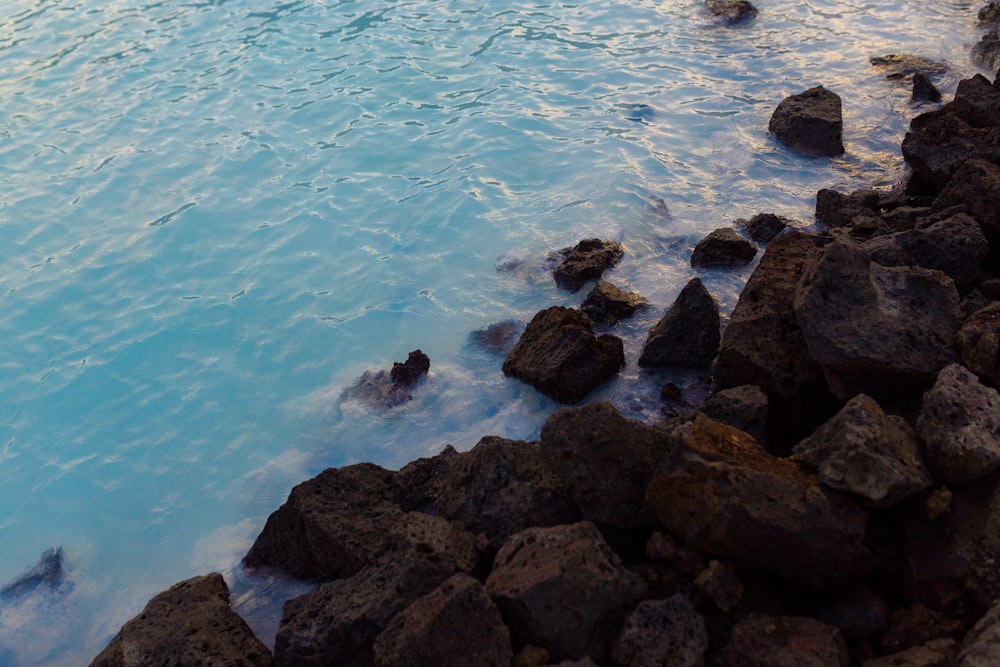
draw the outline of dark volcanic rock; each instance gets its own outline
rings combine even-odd
[[[65,573],[63,568],[64,554],[62,547],[51,547],[42,553],[38,561],[27,570],[10,582],[0,588],[0,601],[15,599],[41,588],[55,589],[61,585],[65,579]]]
[[[974,626],[963,640],[957,663],[959,667],[994,667],[1000,654],[1000,602],[996,602],[989,610]]]
[[[496,604],[510,629],[514,645],[533,644],[546,648],[553,660],[591,656],[603,663],[625,614],[645,594],[645,586],[640,578],[623,567],[592,523],[582,522],[570,525],[528,529],[514,535],[497,554],[493,569],[486,582],[486,589]]]
[[[794,223],[793,221],[785,217],[770,213],[760,213],[753,216],[748,220],[739,219],[733,224],[746,230],[747,235],[754,241],[760,243],[767,243],[771,241],[787,227]]]
[[[751,262],[756,255],[757,249],[755,245],[740,236],[732,228],[721,228],[712,232],[696,244],[691,257],[691,265],[697,267],[732,267],[745,265]]]
[[[613,647],[611,664],[617,667],[655,667],[668,664],[673,667],[699,667],[704,664],[704,655],[708,647],[708,635],[705,622],[689,600],[679,593],[667,599],[642,601],[628,617]]]
[[[1000,386],[1000,302],[993,302],[970,315],[963,323],[956,336],[960,356],[964,366],[979,376],[980,380],[995,387]]]
[[[135,665],[210,665],[222,667],[269,667],[274,664],[270,651],[254,635],[250,628],[230,606],[228,589],[222,576],[218,572],[180,582],[151,600],[140,614],[125,624],[113,640],[91,663],[91,667],[131,667]]]
[[[992,70],[1000,65],[1000,25],[995,25],[987,31],[973,47],[971,52],[973,60],[983,67]]]
[[[599,279],[593,289],[587,296],[581,306],[581,310],[587,314],[594,323],[614,324],[633,315],[637,309],[649,303],[635,292],[626,292],[609,282]]]
[[[390,371],[365,371],[355,384],[343,392],[342,399],[354,399],[362,401],[371,408],[377,410],[391,408],[402,404],[412,399],[411,390],[423,376],[427,374],[430,364],[429,358],[420,349],[409,353],[407,361],[403,363],[395,362]]]
[[[768,397],[761,388],[753,385],[744,385],[718,391],[707,398],[701,410],[714,420],[737,428],[751,435],[760,442],[764,437],[768,411]]]
[[[785,98],[777,107],[769,122],[769,131],[785,144],[800,152],[808,155],[831,156],[843,153],[842,133],[843,127],[840,96],[818,85],[802,93]]]
[[[880,197],[879,193],[873,190],[859,190],[846,195],[831,189],[823,188],[817,192],[816,210],[815,214],[818,221],[830,227],[836,228],[848,225],[855,218],[859,216],[871,216],[879,206]]]
[[[506,357],[510,352],[525,329],[525,323],[515,320],[505,320],[490,325],[486,328],[470,332],[468,339],[470,343],[488,352]]]
[[[390,372],[390,376],[394,384],[408,388],[414,386],[420,378],[428,373],[430,366],[430,361],[428,356],[419,349],[409,353],[407,361],[402,363],[395,362]]]
[[[559,410],[547,420],[541,431],[541,453],[544,462],[569,489],[580,510],[582,518],[602,525],[628,529],[653,525],[654,519],[644,499],[645,489],[657,465],[670,453],[673,442],[667,432],[639,421],[625,418],[608,401]]]
[[[851,664],[847,646],[837,628],[808,617],[776,616],[761,614],[750,614],[736,624],[733,628],[729,643],[720,655],[711,664],[715,667],[739,666],[744,667],[847,667]]]
[[[496,607],[479,582],[470,576],[458,574],[451,577],[427,595],[417,600],[392,619],[373,644],[375,664],[381,667],[447,666],[452,667],[509,667],[512,655],[509,633]]]
[[[697,277],[687,283],[665,315],[650,331],[637,364],[643,367],[675,366],[701,368],[709,366],[715,357],[721,340],[718,304]]]
[[[958,168],[933,203],[932,210],[946,210],[953,206],[964,205],[969,214],[980,226],[989,246],[988,261],[992,268],[1000,270],[1000,166],[983,160],[969,159]]]
[[[575,247],[563,249],[558,253],[562,258],[561,263],[552,272],[557,285],[562,289],[576,292],[589,280],[600,278],[604,271],[614,266],[623,257],[623,250],[621,244],[616,242],[597,239],[588,239],[579,242]]]
[[[754,5],[747,0],[706,0],[705,5],[706,12],[717,21],[728,26],[732,26],[751,19],[757,15],[758,11]]]
[[[865,575],[873,564],[863,542],[866,521],[864,513],[845,497],[827,490],[790,460],[772,457],[751,436],[699,414],[684,438],[683,444],[650,484],[647,498],[663,525],[691,547],[739,566],[768,570],[794,582],[815,589],[832,589]]]
[[[913,76],[911,98],[915,101],[922,101],[937,102],[941,101],[942,97],[940,92],[927,75],[922,72],[916,72]]]
[[[888,630],[878,639],[883,653],[896,653],[903,650],[922,645],[932,640],[953,637],[960,637],[963,627],[961,622],[940,611],[930,609],[919,603],[915,603],[908,607],[896,611],[888,618]]]
[[[523,380],[544,394],[561,403],[574,403],[580,401],[592,390],[618,373],[625,363],[622,340],[607,333],[595,338],[589,317],[580,310],[555,306],[537,313],[502,366],[504,374]]]
[[[887,79],[902,79],[920,74],[938,76],[948,74],[948,65],[912,54],[888,54],[888,55],[869,58],[870,64],[884,73]]]
[[[863,667],[954,667],[959,650],[959,644],[951,639],[939,639],[876,659],[864,661]]]

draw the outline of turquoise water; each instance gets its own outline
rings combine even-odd
[[[292,485],[327,467],[368,459],[392,468],[452,444],[466,450],[485,434],[532,439],[555,404],[499,372],[501,360],[467,344],[468,333],[502,319],[526,319],[551,304],[578,305],[583,296],[557,291],[545,265],[547,253],[593,235],[623,241],[626,257],[607,277],[657,306],[612,331],[625,339],[628,366],[619,379],[594,393],[635,417],[655,419],[659,383],[675,377],[635,367],[643,336],[694,273],[687,262],[693,242],[713,229],[764,210],[788,215],[810,228],[816,189],[891,185],[904,175],[897,147],[914,108],[906,90],[869,66],[867,57],[905,51],[950,64],[952,73],[936,81],[946,94],[974,70],[966,53],[975,40],[975,3],[762,1],[757,20],[732,30],[713,25],[693,2],[545,2],[403,1],[150,3],[4,2],[0,53],[0,585],[13,580],[52,545],[65,549],[66,581],[0,604],[0,665],[84,665],[153,594],[188,576],[221,570],[234,588],[236,604],[268,641],[282,598],[297,586],[244,574],[237,562]],[[821,83],[844,97],[846,155],[833,160],[797,158],[766,134],[767,119],[781,98]],[[380,413],[340,396],[364,370],[388,367],[418,347],[431,357],[431,375],[409,404]],[[728,315],[749,269],[700,273]]]

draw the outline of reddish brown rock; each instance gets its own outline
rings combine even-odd
[[[849,667],[850,661],[847,646],[837,628],[807,617],[775,616],[760,614],[751,614],[736,624],[733,628],[729,643],[712,664],[721,667],[730,665],[744,667]]]

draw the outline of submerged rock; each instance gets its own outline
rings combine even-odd
[[[415,387],[420,379],[428,373],[430,362],[426,354],[419,349],[409,353],[406,363],[395,362],[390,371],[365,371],[355,384],[344,392],[341,398],[358,400],[375,410],[387,409],[398,406],[412,399],[411,389]]]
[[[60,586],[66,578],[63,565],[64,559],[64,552],[62,547],[51,547],[42,553],[38,561],[27,570],[10,582],[0,588],[0,601],[9,600],[26,595],[40,588],[54,589]]]
[[[594,288],[587,296],[581,306],[581,310],[587,314],[594,323],[607,324],[614,324],[633,315],[637,309],[649,303],[635,292],[626,292],[609,282],[599,279]]]
[[[487,352],[506,357],[513,348],[525,328],[524,322],[516,320],[505,320],[490,325],[485,328],[471,332],[468,337],[469,343]]]
[[[649,332],[637,364],[643,367],[654,367],[673,366],[699,368],[708,367],[716,355],[721,338],[718,305],[699,278],[693,278],[682,290],[663,318]]]
[[[769,122],[769,131],[785,144],[798,151],[807,155],[824,156],[834,156],[845,152],[842,140],[843,124],[840,97],[822,86],[817,86],[799,94],[787,97],[778,105]]]
[[[597,239],[588,239],[579,242],[575,247],[562,249],[558,254],[562,259],[561,263],[553,270],[553,276],[557,285],[562,289],[576,292],[589,280],[600,278],[604,271],[614,266],[623,257],[623,250],[621,244],[616,242]]]
[[[718,22],[728,26],[733,26],[751,19],[757,15],[758,11],[756,7],[748,0],[706,0],[704,7],[707,14]]]

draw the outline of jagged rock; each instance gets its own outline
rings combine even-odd
[[[589,317],[580,310],[555,306],[537,313],[503,364],[503,374],[523,380],[559,403],[574,403],[580,401],[592,390],[618,373],[625,363],[623,342],[617,337],[605,333],[595,338]]]
[[[659,667],[663,665],[674,667],[702,667],[708,646],[708,636],[705,621],[686,597],[677,594],[667,599],[642,601],[626,619],[612,650],[611,661],[617,667]]]
[[[151,599],[139,615],[126,623],[112,641],[91,663],[91,667],[131,667],[135,665],[216,665],[220,667],[269,667],[275,663],[270,652],[254,635],[251,629],[230,606],[229,591],[221,574],[213,573],[183,581]]]
[[[1000,2],[991,1],[979,9],[977,15],[977,20],[981,23],[995,23],[1000,22]]]
[[[939,210],[958,205],[964,205],[969,214],[979,225],[989,245],[989,264],[995,269],[1000,267],[1000,166],[983,160],[969,159],[960,166],[933,203],[933,210]]]
[[[817,192],[815,212],[816,219],[829,227],[834,228],[845,226],[858,216],[871,216],[879,206],[880,200],[880,194],[873,190],[858,190],[846,195],[832,189],[824,188]]]
[[[545,647],[554,660],[592,656],[603,662],[627,610],[643,597],[646,587],[638,576],[625,569],[591,522],[581,522],[573,525],[528,529],[514,535],[497,554],[492,571],[486,581],[486,589],[496,604],[510,629],[514,646],[529,643]]]
[[[645,489],[656,467],[671,451],[673,441],[667,432],[639,421],[625,418],[607,401],[561,410],[552,415],[541,428],[541,453],[543,461],[567,487],[580,510],[582,519],[626,529],[654,525],[654,519],[644,499]]]
[[[840,96],[822,86],[817,86],[799,94],[787,97],[780,103],[772,115],[769,124],[769,131],[785,144],[798,151],[807,155],[828,156],[838,155],[844,152],[842,140],[843,125]]]
[[[323,667],[334,664],[346,667],[370,667],[374,664],[372,644],[394,617],[411,603],[432,591],[456,572],[454,561],[439,554],[404,551],[384,555],[368,564],[351,577],[325,583],[315,590],[286,602],[275,641],[275,657],[278,665],[294,665],[298,667]]]
[[[941,93],[926,74],[922,72],[917,72],[913,74],[911,99],[917,101],[940,102],[942,98]]]
[[[409,353],[407,362],[401,363],[396,361],[390,371],[365,371],[356,383],[343,392],[340,400],[351,399],[360,400],[374,410],[382,410],[398,406],[412,399],[411,390],[428,371],[430,364],[429,358],[420,349]]]
[[[830,487],[851,493],[862,498],[866,503],[879,508],[891,507],[932,485],[932,481],[922,461],[920,446],[912,429],[902,418],[886,415],[877,402],[862,393],[848,401],[841,411],[814,433],[793,448],[792,453],[794,459],[817,471],[822,482]]]
[[[736,666],[745,667],[849,667],[850,660],[847,646],[837,628],[807,617],[775,616],[756,613],[749,615],[734,625],[729,643],[712,664],[716,667]]]
[[[705,10],[712,18],[721,23],[728,26],[732,26],[754,18],[758,12],[757,8],[747,0],[706,0],[705,5]]]
[[[984,476],[1000,467],[1000,393],[995,389],[982,385],[974,374],[959,364],[951,364],[941,371],[933,387],[925,394],[920,415],[917,421],[917,429],[924,443],[927,462],[936,479],[949,483],[962,482]]]
[[[972,628],[963,640],[956,667],[995,667],[1000,653],[1000,602],[996,602],[989,610]]]
[[[863,662],[861,667],[954,667],[959,650],[959,645],[954,639],[938,639],[883,657]]]
[[[649,303],[635,292],[626,292],[609,282],[599,279],[593,289],[587,296],[580,307],[595,323],[614,324],[633,315],[637,309]]]
[[[533,526],[548,526],[576,522],[579,518],[579,512],[566,485],[546,467],[539,443],[508,440],[496,437],[484,437],[471,451],[455,456],[438,488],[435,506],[436,512],[447,519],[461,522],[469,531],[486,535],[490,551],[496,551],[512,534]]]
[[[751,262],[757,253],[757,249],[755,245],[743,238],[734,230],[730,228],[720,228],[712,232],[696,244],[691,257],[691,265],[695,267],[732,267],[745,265]]]
[[[745,230],[750,239],[759,243],[768,243],[789,226],[795,223],[791,219],[771,213],[759,213],[747,220],[739,219],[733,224]]]
[[[925,644],[930,641],[960,636],[964,626],[960,621],[943,613],[916,603],[895,612],[888,618],[888,629],[881,637],[879,643],[884,653],[895,653]]]
[[[557,285],[562,289],[576,292],[589,280],[600,278],[604,271],[614,266],[623,257],[623,250],[621,244],[616,242],[597,239],[588,239],[579,242],[576,246],[559,251],[559,255],[562,259],[561,263],[552,272]]]
[[[418,599],[392,619],[375,641],[373,647],[376,667],[437,667],[441,665],[452,667],[508,667],[513,656],[509,633],[495,605],[477,580],[466,575],[457,574],[451,577],[427,595]]]
[[[699,368],[708,367],[716,355],[721,338],[718,304],[702,283],[697,276],[687,283],[665,315],[649,332],[637,364],[643,367],[675,366]]]
[[[799,584],[816,589],[830,589],[861,577],[871,568],[870,556],[863,544],[866,520],[863,512],[848,499],[822,487],[817,480],[789,460],[772,457],[750,436],[698,413],[677,452],[653,478],[646,497],[663,525],[690,547],[737,565],[768,570]]]
[[[766,394],[760,387],[753,385],[743,385],[718,391],[707,398],[701,410],[714,420],[734,427],[744,431],[760,441],[764,440],[768,411],[768,399]]]
[[[51,547],[42,553],[38,561],[25,571],[0,589],[0,601],[16,599],[28,594],[40,588],[57,589],[65,580],[65,575],[63,563],[65,557],[62,547]]]
[[[963,365],[978,376],[980,380],[995,387],[1000,386],[1000,302],[993,302],[970,315],[963,323],[956,336],[959,352]]]
[[[720,609],[725,612],[731,612],[737,607],[742,598],[744,589],[737,570],[731,565],[713,559],[698,575],[694,582],[696,587],[710,599]]]
[[[487,352],[506,357],[510,352],[525,329],[524,322],[513,320],[505,320],[493,324],[483,329],[470,332],[468,339],[470,343]]]
[[[392,478],[393,492],[392,496],[404,511],[419,511],[431,514],[436,513],[435,506],[441,484],[447,476],[451,466],[460,455],[450,443],[437,455],[414,460],[399,470]]]
[[[877,237],[864,243],[863,247],[873,261],[884,266],[917,266],[940,270],[953,279],[960,293],[968,292],[976,283],[978,270],[988,254],[989,246],[979,224],[969,215],[961,213],[923,227]]]
[[[842,400],[862,392],[877,398],[892,396],[930,383],[938,371],[955,360],[954,335],[958,328],[958,295],[953,281],[941,272],[917,267],[884,267],[873,262],[861,245],[841,236],[824,248],[822,256],[803,273],[794,302],[795,313],[811,358],[822,366],[833,394]]]
[[[428,373],[430,366],[430,361],[428,356],[418,349],[409,353],[407,361],[402,363],[398,362],[394,362],[390,375],[393,383],[407,388],[413,387],[420,378]]]
[[[971,53],[973,61],[985,68],[991,70],[1000,65],[1000,25],[995,25],[986,31],[978,42],[972,48]]]
[[[445,554],[455,562],[457,569],[472,571],[477,563],[474,536],[442,518],[416,512],[404,512],[394,498],[393,473],[372,464],[358,464],[338,469],[327,469],[316,477],[294,487],[287,501],[271,515],[244,560],[247,566],[274,565],[295,576],[319,580],[329,580],[353,575],[366,564],[388,551],[414,548],[420,551]]]

